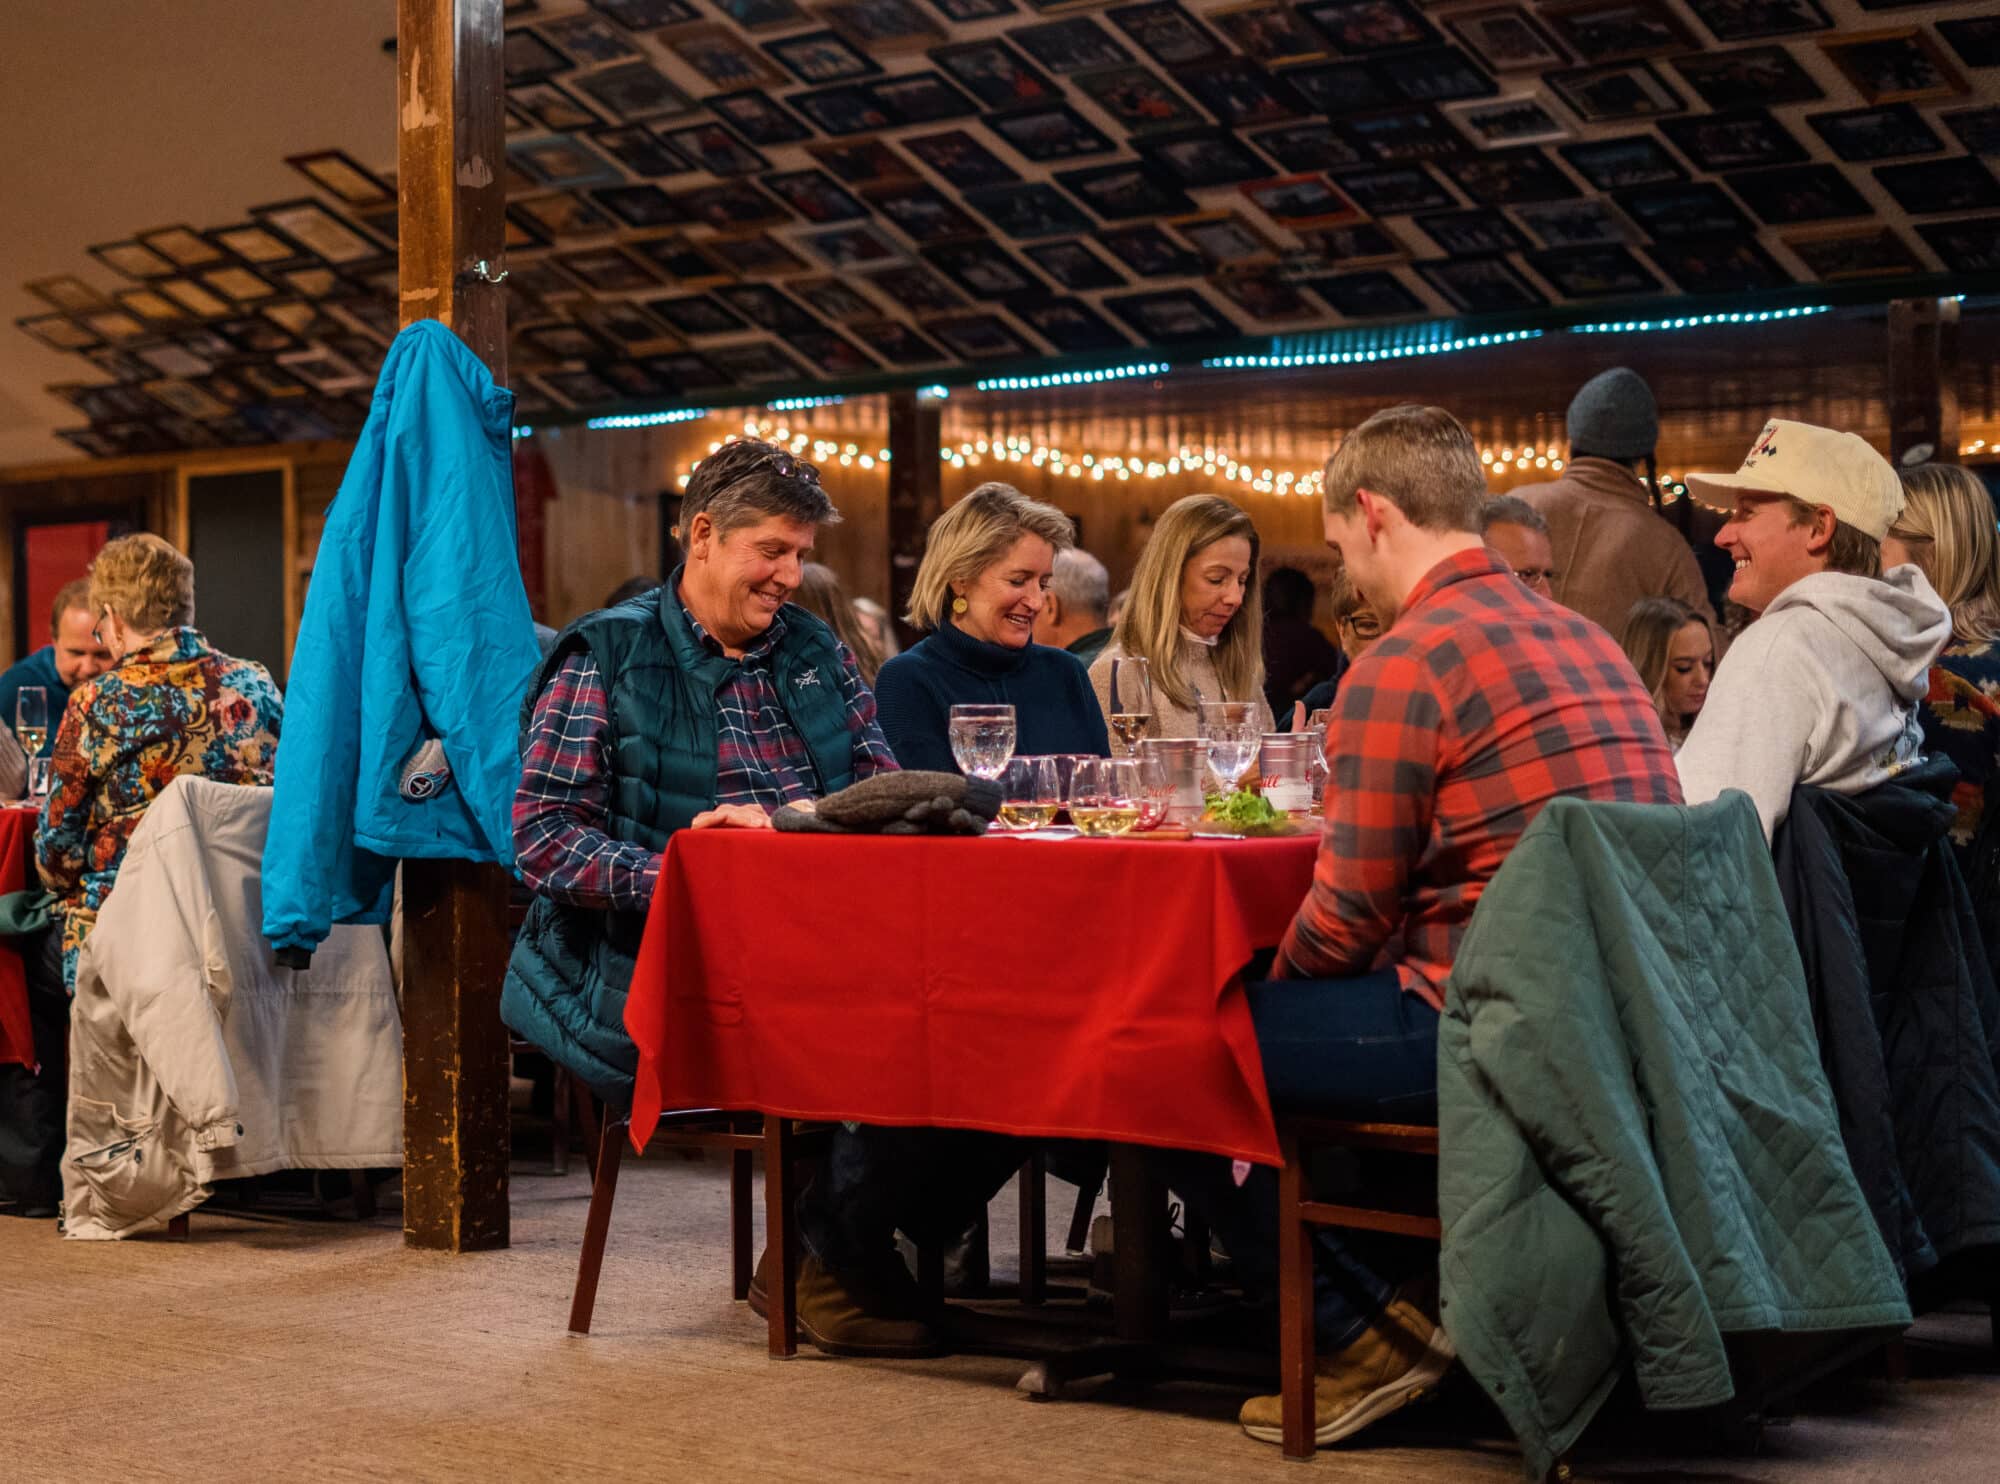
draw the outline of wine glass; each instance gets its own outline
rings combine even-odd
[[[1158,828],[1169,818],[1176,796],[1177,774],[1167,755],[1152,747],[1140,747],[1137,758],[1140,788],[1140,818],[1137,828],[1143,831]]]
[[[1255,757],[1261,734],[1261,721],[1256,704],[1248,701],[1199,701],[1199,735],[1210,743],[1210,764],[1225,785],[1225,792],[1234,792]]]
[[[1051,756],[1017,756],[1008,761],[1000,776],[1003,793],[997,821],[1005,829],[1031,830],[1046,827],[1052,822],[1061,804],[1061,794],[1055,758]]]
[[[1087,758],[1078,763],[1072,784],[1070,815],[1080,833],[1089,836],[1117,836],[1130,832],[1140,821],[1142,792],[1137,761],[1129,758]]]
[[[14,721],[16,734],[29,765],[29,788],[31,798],[45,790],[46,760],[41,756],[48,742],[48,713],[46,689],[42,687],[26,686],[17,691],[16,713]]]
[[[956,704],[949,709],[948,737],[955,762],[965,776],[994,779],[999,776],[1013,753],[1016,741],[1016,711],[1012,704]]]
[[[1330,766],[1326,757],[1326,745],[1333,713],[1332,708],[1319,708],[1310,713],[1306,723],[1306,730],[1313,738],[1311,787],[1312,797],[1310,813],[1323,814],[1325,789],[1330,777]]]
[[[1153,693],[1148,660],[1142,657],[1123,656],[1112,659],[1110,678],[1110,728],[1129,756],[1149,729],[1154,714]]]

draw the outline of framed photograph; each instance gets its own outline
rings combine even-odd
[[[993,188],[965,194],[965,204],[1011,238],[1035,238],[1065,235],[1090,230],[1094,223],[1052,184],[1037,183]]]
[[[103,293],[75,275],[59,275],[31,281],[24,285],[26,291],[58,310],[68,313],[84,313],[111,307],[111,300]]]
[[[604,123],[600,115],[574,98],[553,81],[524,84],[508,92],[509,106],[527,115],[531,124],[545,130],[563,132],[594,128]]]
[[[714,86],[723,89],[767,89],[778,85],[781,79],[752,45],[739,38],[731,27],[713,24],[702,24],[679,30],[663,38],[663,44],[691,69]]]
[[[908,150],[949,184],[962,190],[1015,183],[1020,175],[965,130],[953,130],[938,134],[908,138],[902,141]]]
[[[850,186],[868,186],[896,180],[913,180],[918,178],[916,173],[894,149],[879,140],[863,140],[843,143],[826,143],[807,145],[806,152],[833,175]]]
[[[900,322],[889,320],[878,320],[853,325],[853,334],[876,355],[895,366],[906,366],[942,363],[951,359],[938,346]]]
[[[1039,292],[1042,287],[1034,275],[1005,249],[989,241],[969,241],[929,247],[924,250],[924,257],[975,298],[1002,299],[1029,292]]]
[[[987,107],[1003,109],[1053,103],[1061,99],[1058,87],[1003,42],[998,39],[932,49],[927,55]]]
[[[1728,43],[1828,29],[1833,24],[1816,0],[1683,0],[1699,21],[1720,41]]]
[[[1273,75],[1315,111],[1335,116],[1394,106],[1401,97],[1376,70],[1366,63],[1337,61],[1282,69]]]
[[[1836,156],[1844,161],[1860,163],[1942,152],[1946,148],[1943,140],[1910,104],[1896,104],[1883,107],[1807,115],[1807,120]]]
[[[1115,164],[1060,172],[1057,177],[1063,187],[1082,199],[1100,218],[1111,221],[1166,215],[1194,210],[1194,202],[1154,170],[1143,164]]]
[[[1634,188],[1616,193],[1615,198],[1622,210],[1655,241],[1733,235],[1752,237],[1755,231],[1722,187],[1704,181],[1684,184]]]
[[[1724,177],[1731,188],[1761,222],[1773,225],[1785,225],[1873,215],[1873,210],[1836,166],[1821,164],[1806,164],[1766,170],[1736,172]]]
[[[671,391],[678,392],[696,388],[720,387],[724,380],[723,374],[702,355],[689,351],[682,351],[644,356],[637,363],[645,372]]]
[[[1491,206],[1554,201],[1576,198],[1582,192],[1543,150],[1533,145],[1489,151],[1440,165],[1442,172],[1473,202]]]
[[[1638,242],[1640,234],[1607,201],[1592,197],[1566,202],[1533,204],[1513,208],[1513,215],[1516,221],[1539,240],[1544,247],[1557,248],[1605,244],[1630,244]]]
[[[1201,260],[1155,225],[1145,224],[1103,230],[1097,234],[1097,239],[1109,253],[1138,277],[1170,277],[1189,276],[1203,272]]]
[[[744,30],[755,31],[799,24],[806,20],[805,14],[793,0],[712,0],[715,8]]]
[[[524,326],[515,329],[512,337],[515,343],[524,347],[535,357],[554,362],[593,360],[607,357],[612,349],[595,334],[579,325],[559,322]]]
[[[1492,147],[1549,142],[1570,138],[1571,130],[1532,93],[1448,104],[1442,112],[1475,143],[1483,147]]]
[[[904,263],[873,272],[867,277],[884,299],[906,311],[929,312],[959,307],[966,301],[941,275],[923,264]]]
[[[1454,207],[1461,203],[1424,167],[1419,165],[1399,168],[1373,169],[1343,172],[1334,176],[1335,183],[1346,196],[1371,215],[1378,217]]]
[[[93,246],[88,249],[89,253],[107,267],[128,278],[143,281],[176,276],[180,270],[180,265],[136,239]],[[296,251],[286,244],[283,257],[296,256]],[[217,245],[227,248],[226,242]]]
[[[647,301],[646,308],[675,331],[690,338],[738,332],[746,327],[746,320],[710,293]]]
[[[1203,107],[1224,123],[1241,128],[1283,121],[1308,111],[1302,99],[1259,64],[1240,58],[1234,58],[1177,72],[1178,80]]]
[[[667,145],[690,161],[699,169],[720,177],[726,178],[759,173],[769,168],[769,162],[754,149],[738,140],[729,130],[718,123],[694,125],[662,131],[660,137]]]
[[[854,84],[844,84],[788,96],[784,100],[787,105],[808,119],[824,132],[835,136],[875,132],[892,126],[895,122],[887,111],[877,103],[867,88]]]
[[[1284,5],[1265,0],[1255,3],[1207,13],[1206,19],[1231,40],[1239,51],[1264,65],[1274,65],[1312,60],[1325,56],[1329,50],[1326,38]]]
[[[1010,31],[1009,39],[1044,69],[1056,73],[1067,73],[1128,64],[1133,61],[1131,53],[1090,17],[1075,17]]]
[[[1176,290],[1127,295],[1106,300],[1104,307],[1134,329],[1146,342],[1167,345],[1231,339],[1242,334],[1238,326],[1202,295],[1192,290]]]
[[[1190,66],[1221,60],[1231,54],[1217,37],[1172,0],[1150,0],[1146,3],[1117,6],[1108,12],[1109,19],[1157,64],[1173,72]]]
[[[642,126],[625,126],[598,130],[590,136],[592,143],[633,175],[642,179],[657,179],[691,171],[694,167],[690,161],[651,130]]]
[[[1793,278],[1752,238],[1693,238],[1657,244],[1645,249],[1653,264],[1689,294],[1751,294],[1767,288],[1790,288]]]
[[[878,229],[869,225],[853,225],[808,235],[805,239],[808,246],[834,268],[865,267],[899,261],[905,257],[905,250],[893,242]]]
[[[814,270],[812,266],[782,241],[766,231],[716,240],[715,249],[727,256],[740,275],[759,278],[777,278]]]
[[[1965,81],[1922,27],[1905,28],[1820,38],[1819,47],[1869,104],[1923,101],[1958,96],[1966,91]]]
[[[965,360],[1017,359],[1033,354],[1033,348],[997,315],[984,314],[928,321],[923,328],[956,356]]]
[[[348,212],[360,225],[378,239],[393,246],[398,241],[399,233],[398,211],[395,202],[385,204],[351,207]],[[510,160],[508,167],[509,182],[517,172]]]
[[[1086,304],[1076,299],[1063,297],[1048,299],[1035,297],[1009,306],[1014,314],[1057,351],[1068,355],[1128,348],[1131,343],[1128,337]]]
[[[1936,29],[1950,45],[1964,65],[1974,68],[2000,67],[2000,16],[1987,15],[1935,21]]]
[[[304,198],[252,208],[251,215],[258,221],[267,224],[323,261],[339,267],[383,256],[389,249],[364,234],[317,201]]]
[[[212,240],[237,260],[261,267],[300,262],[306,257],[301,246],[279,231],[260,223],[255,222],[217,229],[210,234]]]
[[[1950,272],[1963,274],[2000,272],[2000,215],[1922,224],[1917,230]]]
[[[881,370],[880,364],[836,330],[817,328],[812,330],[795,332],[787,337],[787,343],[793,351],[803,356],[820,375],[836,378],[870,374]]]
[[[812,8],[819,18],[870,51],[877,54],[916,49],[943,38],[943,27],[913,0],[822,0]]]
[[[1940,114],[1940,120],[1960,141],[1969,153],[1976,155],[2000,156],[2000,107],[1989,106],[1951,111]]]
[[[1695,50],[1698,42],[1661,0],[1567,0],[1561,4],[1542,7],[1541,16],[1563,42],[1587,64],[1603,65]]]
[[[638,55],[640,51],[620,26],[586,11],[537,22],[533,28],[541,37],[578,63],[591,65],[617,61]]]
[[[1328,124],[1315,122],[1283,125],[1250,135],[1248,142],[1276,161],[1281,168],[1292,171],[1329,170],[1362,163],[1363,157],[1358,148],[1334,132]]]
[[[181,269],[211,266],[226,260],[226,253],[188,225],[177,225],[139,233],[135,240],[150,251]]]
[[[649,62],[634,60],[574,77],[569,85],[586,96],[616,122],[630,122],[689,113],[695,106],[689,96]]]
[[[1206,188],[1265,178],[1271,174],[1270,165],[1234,135],[1226,130],[1204,130],[1186,134],[1145,139],[1135,142],[1136,151],[1166,176],[1192,188]]]
[[[579,139],[569,136],[509,140],[506,146],[509,158],[519,164],[530,176],[544,184],[559,189],[619,184],[625,179],[617,166]]]
[[[1718,113],[1665,121],[1659,126],[1678,149],[1701,170],[1717,173],[1728,170],[1799,163],[1808,158],[1806,150],[1783,124],[1762,110],[1750,110],[1724,114]]]
[[[503,45],[503,70],[505,86],[509,89],[572,70],[575,64],[534,32],[525,28],[513,28],[506,30]]]
[[[1340,119],[1337,126],[1345,136],[1380,162],[1397,162],[1440,159],[1467,153],[1468,140],[1446,123],[1441,115],[1428,105],[1410,105],[1402,108]]]
[[[763,44],[765,50],[804,84],[824,84],[877,75],[882,68],[833,30],[822,30]]]
[[[510,265],[510,272],[506,287],[509,297],[551,305],[580,298],[583,293],[582,287],[550,259],[545,258],[517,258]],[[654,261],[650,250],[655,244],[649,241],[634,244],[633,250]]]
[[[777,289],[761,284],[735,284],[720,287],[713,291],[715,297],[751,323],[763,329],[783,334],[819,328],[818,321],[806,310]]]
[[[689,217],[723,232],[734,232],[785,224],[793,219],[786,207],[751,181],[738,180],[730,183],[702,187],[672,195],[673,202]]]
[[[1491,6],[1446,18],[1446,24],[1470,52],[1495,72],[1533,71],[1542,72],[1566,66],[1571,59],[1567,53],[1521,4]]]
[[[1302,248],[1300,254],[1288,254],[1281,260],[1289,278],[1303,276],[1294,270],[1302,261],[1311,260],[1317,277],[1329,268],[1345,271],[1364,266],[1402,261],[1408,257],[1407,249],[1386,229],[1369,221],[1321,228],[1300,233]]]
[[[616,245],[561,253],[555,259],[565,271],[595,293],[618,293],[644,289],[656,289],[661,285],[658,276],[643,262]]]
[[[1861,228],[1788,234],[1780,240],[1817,279],[1828,281],[1887,278],[1924,272],[1924,267],[1900,234],[1891,227],[1877,225]]]
[[[780,345],[770,341],[755,341],[741,344],[711,347],[704,354],[731,386],[748,386],[811,380],[810,373]]]
[[[791,286],[793,294],[823,319],[839,323],[848,323],[875,318],[881,311],[875,304],[838,279],[828,277],[803,281]]]
[[[986,235],[985,229],[953,200],[925,183],[912,181],[875,188],[867,193],[868,204],[919,245],[930,244]]]
[[[1687,107],[1670,85],[1645,62],[1610,67],[1581,69],[1547,74],[1546,79],[1554,93],[1585,122],[1656,118],[1681,112]]]
[[[1632,298],[1661,292],[1662,284],[1626,247],[1614,245],[1600,245],[1545,250],[1526,254],[1527,265],[1566,298],[1582,300]]]
[[[732,267],[706,247],[680,234],[670,234],[665,236],[637,241],[631,244],[629,250],[655,268],[662,277],[683,290],[701,288],[728,281],[735,276]]]
[[[1463,313],[1490,313],[1516,311],[1546,306],[1547,300],[1502,257],[1461,259],[1415,265],[1424,278],[1453,308]]]
[[[758,92],[744,92],[708,98],[706,106],[752,145],[768,147],[809,139],[812,132],[773,100]]]
[[[824,171],[816,169],[804,169],[766,176],[762,182],[765,188],[780,198],[801,218],[818,226],[865,218],[870,214],[868,208]]]
[[[931,5],[952,22],[967,23],[1016,13],[1018,8],[1011,0],[930,0]]]
[[[230,311],[230,304],[191,279],[157,280],[151,285],[190,314],[203,319],[219,318]]]
[[[1261,321],[1288,321],[1315,316],[1316,311],[1295,285],[1277,270],[1253,267],[1221,271],[1209,276],[1207,282],[1212,289],[1244,311],[1250,319]]]
[[[1074,291],[1089,291],[1126,286],[1126,278],[1081,240],[1032,244],[1022,250],[1042,272],[1062,287]]]
[[[1717,111],[1817,101],[1824,97],[1823,91],[1781,44],[1677,57],[1672,63],[1701,99]]]
[[[1464,99],[1493,97],[1499,90],[1495,79],[1456,47],[1446,46],[1389,55],[1377,63],[1378,70],[1403,99],[1414,102],[1441,103]]]
[[[277,297],[278,291],[275,285],[248,267],[234,265],[205,271],[196,275],[201,285],[239,307]]]
[[[518,219],[532,234],[545,241],[585,236],[612,231],[617,223],[594,204],[580,196],[563,193],[513,201],[507,208],[510,220]]]
[[[1503,215],[1494,210],[1481,208],[1425,215],[1414,219],[1414,225],[1428,235],[1447,256],[1455,257],[1492,255],[1525,249],[1528,245]]]
[[[341,150],[325,150],[286,157],[285,163],[307,177],[316,186],[345,205],[370,205],[396,199],[394,185],[358,163]],[[193,262],[182,266],[201,266]]]
[[[556,406],[589,409],[616,405],[621,399],[617,388],[596,372],[585,369],[564,371],[544,371],[524,378]]]
[[[1214,265],[1273,260],[1279,255],[1276,246],[1260,234],[1234,211],[1216,211],[1174,220],[1172,226],[1205,260]]]
[[[1315,27],[1327,36],[1339,53],[1352,55],[1436,44],[1438,33],[1409,6],[1399,0],[1312,0],[1295,8]]]
[[[1202,126],[1208,121],[1194,106],[1146,67],[1133,65],[1080,73],[1072,79],[1079,90],[1128,133],[1137,134]]]
[[[16,326],[49,349],[61,352],[78,352],[94,348],[104,343],[99,334],[65,315],[56,313],[26,317],[15,321]]]
[[[1280,225],[1294,229],[1344,224],[1358,219],[1362,214],[1319,174],[1299,174],[1241,186],[1241,193],[1267,217]]]
[[[923,124],[963,117],[979,112],[979,105],[936,72],[922,72],[885,79],[866,85],[866,90],[878,105],[900,124]]]
[[[1043,162],[1071,159],[1107,152],[1114,148],[1113,143],[1066,104],[986,116],[981,122],[1030,161]]]
[[[1989,167],[1982,161],[1966,156],[1936,161],[1874,167],[1875,178],[1903,208],[1914,216],[2000,208],[2000,186]]]

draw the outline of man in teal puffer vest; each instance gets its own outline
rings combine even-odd
[[[526,708],[522,777],[511,820],[517,870],[537,896],[511,955],[501,1002],[504,1020],[617,1107],[630,1103],[637,1055],[622,1022],[635,957],[668,840],[677,828],[769,827],[769,812],[785,803],[824,796],[896,765],[852,655],[820,620],[789,603],[820,526],[840,519],[813,466],[770,444],[742,439],[702,461],[689,481],[681,511],[686,563],[655,590],[578,620],[559,636],[537,674]]]

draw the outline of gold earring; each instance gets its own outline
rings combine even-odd
[[[955,615],[962,615],[967,612],[969,606],[966,599],[962,596],[955,596],[951,605],[951,612]]]

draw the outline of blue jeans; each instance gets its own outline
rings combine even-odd
[[[1254,982],[1246,987],[1271,1102],[1277,1110],[1381,1121],[1425,1121],[1435,1118],[1437,1011],[1402,987],[1393,971],[1336,980]],[[1247,1283],[1274,1292],[1277,1286],[1278,1220],[1276,1171],[1257,1165],[1240,1189],[1234,1184],[1229,1161],[1213,1156],[1176,1152],[1166,1158],[1166,1180],[1222,1240]],[[1353,1235],[1316,1230],[1315,1321],[1320,1353],[1331,1354],[1350,1344],[1385,1308],[1395,1289],[1379,1258],[1365,1254]]]
[[[834,1128],[826,1162],[801,1193],[797,1206],[803,1244],[828,1270],[840,1275],[866,1275],[895,1256],[894,1235],[899,1229],[920,1245],[953,1243],[969,1229],[996,1192],[1025,1161],[1032,1147],[1027,1141],[996,1133],[919,1127],[842,1126]]]

